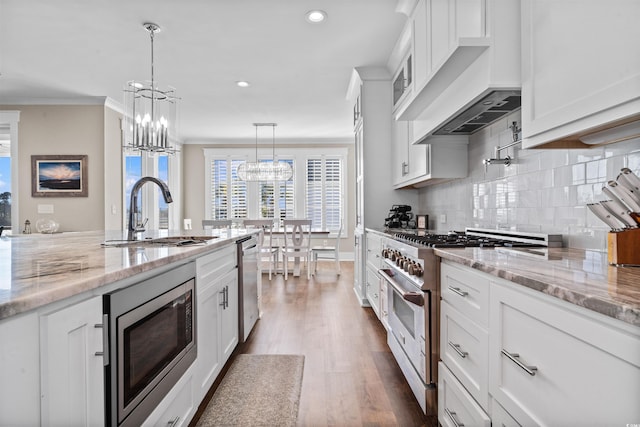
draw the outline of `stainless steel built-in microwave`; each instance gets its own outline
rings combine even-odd
[[[106,426],[139,426],[153,411],[184,373],[196,358],[195,303],[195,264],[191,262],[168,271],[162,274],[105,295],[103,299],[103,310],[108,326],[108,362],[105,367]]]

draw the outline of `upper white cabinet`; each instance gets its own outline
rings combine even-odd
[[[579,142],[580,136],[635,119],[640,119],[640,56],[638,52],[640,4],[637,0],[618,0],[611,2],[588,0],[578,2],[566,0],[522,0],[522,113],[523,147],[528,148],[551,142]]]
[[[467,176],[468,170],[468,138],[459,136],[435,136],[430,139],[431,144],[414,144],[414,135],[421,132],[420,122],[397,121],[392,119],[392,143],[393,147],[392,158],[393,184],[395,189],[406,188],[417,188],[455,178],[461,178]]]
[[[448,121],[495,90],[519,90],[521,86],[520,73],[520,2],[511,0],[419,0],[415,4],[402,37],[398,41],[387,65],[390,70],[395,70],[400,64],[401,53],[408,39],[409,48],[404,48],[411,52],[414,71],[406,99],[392,111],[396,120],[420,122],[412,137],[412,143],[430,143],[428,137]]]

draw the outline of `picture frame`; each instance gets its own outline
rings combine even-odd
[[[416,215],[416,227],[417,229],[421,229],[423,230],[428,228],[428,215]]]
[[[31,155],[31,165],[32,197],[88,197],[88,155]]]

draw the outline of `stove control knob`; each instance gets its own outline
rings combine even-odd
[[[422,277],[424,273],[423,269],[420,265],[420,264],[414,262],[411,267],[409,273],[418,277]]]
[[[382,250],[381,254],[383,258],[389,258],[389,250],[385,248],[385,249]]]

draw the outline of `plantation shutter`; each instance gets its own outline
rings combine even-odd
[[[247,218],[247,194],[246,183],[238,179],[236,172],[238,165],[244,162],[244,160],[214,159],[211,165],[211,205],[212,219],[222,219]]]
[[[312,220],[312,224],[313,228],[323,229],[322,215],[323,207],[323,192],[322,183],[323,179],[322,168],[322,159],[307,159],[307,180],[306,203],[306,217]]]
[[[231,182],[230,205],[230,214],[226,219],[243,218],[247,218],[247,191],[246,182],[239,179],[237,175],[237,167],[245,160],[231,160],[231,171],[230,178]]]
[[[340,222],[342,218],[343,195],[342,190],[343,185],[342,160],[337,157],[332,157],[325,156],[318,158],[307,158],[306,216],[313,220],[313,227],[317,229],[325,229],[331,231],[337,231],[340,227]]]

